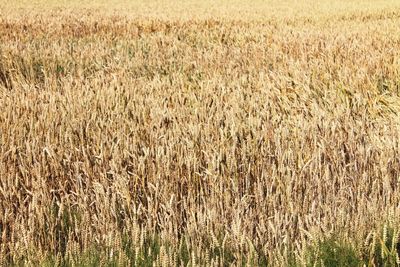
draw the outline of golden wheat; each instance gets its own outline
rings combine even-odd
[[[0,0],[0,260],[5,264],[42,265],[86,265],[80,259],[86,257],[104,266],[114,259],[117,265],[197,266],[244,265],[289,265],[292,255],[298,265],[306,265],[305,248],[320,236],[339,235],[363,252],[374,248],[381,237],[380,226],[385,225],[383,239],[395,246],[400,208],[399,94],[400,84],[400,6],[397,1],[302,1],[293,4],[289,1],[242,3],[238,1],[204,2],[153,1],[148,3],[113,1],[59,3],[55,1],[18,2],[12,5]],[[387,236],[387,220],[395,230],[391,241]]]

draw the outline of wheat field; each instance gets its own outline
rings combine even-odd
[[[398,266],[400,249],[400,2],[388,0],[246,1],[223,0],[219,1],[137,1],[69,1],[41,0],[16,2],[0,0],[0,266]]]

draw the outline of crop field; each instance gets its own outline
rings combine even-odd
[[[290,0],[241,1],[231,0],[65,1],[45,0],[23,1],[0,1],[0,266],[398,266],[400,247],[400,0]]]

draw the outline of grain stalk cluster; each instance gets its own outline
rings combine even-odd
[[[362,12],[334,13],[327,19],[310,16],[267,17],[253,20],[240,16],[189,19],[173,17],[158,19],[122,14],[105,14],[96,9],[27,11],[16,8],[0,17],[0,264],[64,266],[96,265],[163,266],[260,266],[269,265],[330,266],[322,261],[325,254],[334,261],[338,250],[349,259],[338,264],[394,265],[399,262],[400,170],[399,138],[400,40],[400,10],[375,7]]]

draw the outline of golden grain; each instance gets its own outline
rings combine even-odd
[[[115,256],[120,265],[139,264],[152,254],[156,265],[174,266],[189,262],[194,265],[259,264],[264,259],[274,265],[287,265],[289,252],[294,251],[300,264],[305,262],[304,248],[318,236],[340,234],[364,247],[379,240],[373,233],[391,217],[391,226],[398,224],[400,196],[399,116],[400,62],[400,6],[397,1],[316,1],[301,0],[293,6],[287,1],[258,2],[253,5],[232,1],[222,1],[219,7],[211,1],[183,3],[155,1],[145,4],[125,1],[60,4],[56,1],[8,4],[0,0],[0,65],[0,262],[29,264],[42,263],[51,256],[58,265],[65,258],[73,260],[97,247],[107,250],[100,257],[100,264]],[[159,252],[148,246],[150,242],[159,242]],[[124,250],[127,242],[131,247],[131,255]],[[187,249],[187,259],[182,259],[181,253]],[[384,241],[389,229],[385,223]]]

